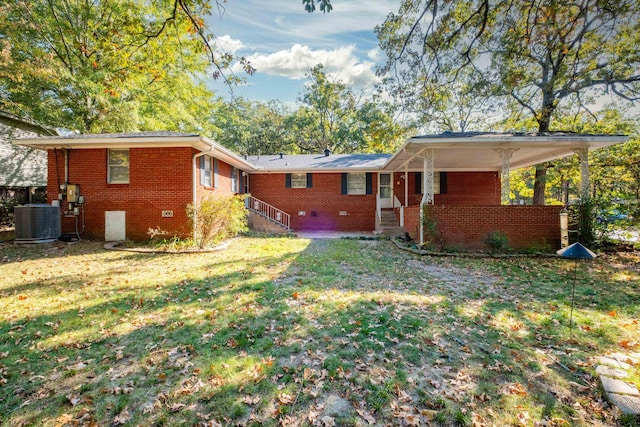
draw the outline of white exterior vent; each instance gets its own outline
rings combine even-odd
[[[15,207],[15,241],[19,243],[40,243],[56,241],[61,235],[60,207],[46,204],[27,204],[27,205]]]

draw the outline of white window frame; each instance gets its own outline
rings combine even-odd
[[[130,180],[130,153],[129,149],[108,149],[107,158],[107,183],[112,184],[129,184]],[[126,152],[127,164],[123,165],[112,163],[112,159],[111,154],[118,152]],[[126,168],[127,172],[126,179],[117,179],[113,177],[112,168]]]
[[[238,169],[232,166],[231,169],[231,192],[236,193],[238,193]]]
[[[307,188],[307,173],[291,173],[291,188]]]
[[[367,186],[366,173],[347,173],[347,195],[365,195]],[[355,179],[357,176],[357,180]]]
[[[200,185],[207,187],[211,187],[213,183],[212,180],[212,168],[211,166],[212,160],[210,156],[205,155],[202,158],[200,166]]]

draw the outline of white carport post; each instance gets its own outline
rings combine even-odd
[[[573,149],[574,151],[579,156],[579,160],[581,169],[581,193],[580,195],[581,199],[585,199],[589,197],[589,189],[590,185],[589,172],[588,151],[587,147]]]
[[[400,206],[400,226],[404,228],[405,222],[405,209],[408,205],[408,164],[409,163],[405,164],[404,179],[404,204]]]
[[[420,205],[420,246],[424,245],[424,205],[434,205],[434,149],[425,149],[423,157],[423,183],[422,187],[423,191],[423,196]]]
[[[510,160],[512,157],[514,152],[518,151],[518,148],[501,148],[493,150],[499,154],[499,156],[502,161],[501,176],[501,204],[506,205],[510,203]]]

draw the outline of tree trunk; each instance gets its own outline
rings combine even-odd
[[[534,186],[533,205],[545,205],[546,176],[548,164],[546,163],[536,165]],[[538,124],[538,133],[544,133],[549,132],[550,126],[551,114],[553,110],[553,103],[547,101],[544,104],[540,116],[537,120]]]
[[[546,174],[547,172],[547,164],[537,164],[535,171],[534,189],[533,204],[535,205],[545,205]]]

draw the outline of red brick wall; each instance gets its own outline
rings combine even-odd
[[[554,248],[558,248],[560,244],[560,227],[559,216],[562,206],[450,206],[434,205],[429,207],[431,213],[436,218],[438,243],[442,244],[446,247],[457,247],[473,249],[488,249],[484,241],[491,232],[497,231],[506,234],[509,238],[509,245],[514,248],[523,248],[539,246],[545,243]],[[419,206],[405,208],[405,229],[417,242],[419,239]]]
[[[199,151],[188,147],[158,149],[150,148],[130,148],[130,177],[129,184],[107,184],[107,149],[83,149],[69,150],[69,184],[80,184],[80,194],[85,197],[85,231],[81,237],[97,239],[104,239],[105,220],[105,211],[126,211],[126,237],[135,240],[144,240],[150,237],[147,233],[149,228],[158,228],[168,232],[170,236],[177,235],[185,237],[191,234],[191,227],[185,208],[193,201],[192,158]],[[231,195],[230,165],[218,160],[219,184],[218,188],[200,186],[199,158],[196,162],[196,194],[199,198],[212,194]],[[50,189],[57,189],[64,181],[64,154],[62,150],[57,150],[57,165],[55,150],[49,150],[48,184]],[[62,218],[62,233],[75,233],[75,217]],[[173,217],[169,218],[162,217],[162,210],[173,210]],[[49,194],[49,202],[57,198],[58,190],[51,190]]]
[[[136,240],[143,240],[148,238],[147,232],[149,228],[159,227],[173,234],[187,235],[191,232],[186,212],[186,205],[192,202],[192,148],[166,148],[162,149],[132,148],[130,152],[130,184],[107,184],[107,149],[83,149],[69,150],[69,183],[80,185],[79,193],[85,197],[85,231],[82,237],[98,239],[104,239],[105,211],[126,211],[126,237]],[[49,202],[58,197],[56,189],[64,182],[64,155],[62,150],[57,150],[57,163],[54,150],[49,150],[48,184],[50,189],[49,194]],[[62,233],[75,232],[75,218],[63,218]],[[161,214],[163,210],[173,210],[173,218],[163,218]]]
[[[291,228],[298,231],[303,230],[367,231],[375,230],[375,221],[377,174],[373,174],[373,195],[341,195],[341,173],[314,173],[312,177],[312,188],[285,188],[285,174],[279,174],[251,174],[250,179],[250,191],[251,195],[272,205],[291,215]],[[298,211],[305,211],[306,216],[298,216]],[[347,216],[340,216],[339,211],[347,211]]]
[[[218,187],[209,187],[200,185],[200,158],[196,158],[196,190],[198,199],[214,195],[220,195],[227,196],[235,194],[231,191],[232,187],[231,180],[231,165],[228,164],[218,159]],[[212,176],[212,185],[215,183],[213,161],[211,166]],[[240,186],[238,190],[242,191],[244,187]],[[238,172],[239,180],[241,177],[241,172]],[[194,154],[198,153],[194,149]],[[213,160],[210,156],[208,160]]]
[[[499,205],[501,201],[501,190],[500,177],[497,172],[447,172],[447,190],[446,194],[436,194],[434,197],[434,204],[450,206],[453,205],[476,206]],[[415,194],[415,179],[416,175],[414,172],[408,172],[408,190],[409,206],[419,205],[422,198],[422,194]],[[404,172],[396,172],[394,175],[394,192],[403,205],[404,203],[405,193]]]

